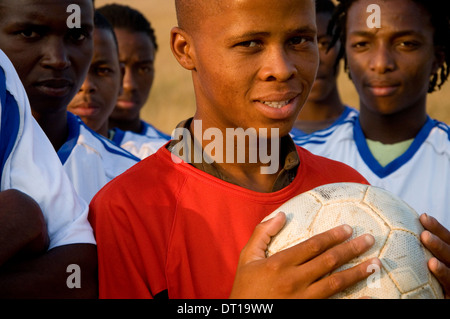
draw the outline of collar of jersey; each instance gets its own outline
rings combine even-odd
[[[366,138],[361,128],[359,120],[355,121],[354,130],[354,139],[359,153],[365,163],[378,177],[383,178],[391,174],[397,170],[410,160],[415,154],[424,142],[432,129],[436,125],[436,121],[431,119],[428,115],[426,122],[414,139],[414,140],[408,149],[400,156],[384,167],[379,164],[370,151],[366,141]]]
[[[80,133],[80,126],[77,117],[71,113],[67,112],[68,135],[68,139],[61,147],[57,152],[59,158],[62,164],[64,165],[77,143]]]

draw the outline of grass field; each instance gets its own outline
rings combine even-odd
[[[195,101],[190,73],[179,66],[172,54],[169,45],[170,30],[176,23],[174,0],[96,0],[97,7],[108,3],[116,3],[125,4],[140,10],[151,22],[156,34],[159,47],[155,64],[156,73],[153,87],[148,101],[142,112],[142,117],[166,133],[171,133],[172,129],[181,121],[193,115],[195,108]],[[428,111],[431,117],[450,124],[450,83],[446,83],[441,91],[429,95],[428,102]],[[341,72],[339,79],[339,87],[343,101],[351,106],[357,107],[358,103],[357,94],[346,74]]]

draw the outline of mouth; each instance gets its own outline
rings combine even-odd
[[[265,117],[275,120],[284,120],[289,118],[294,115],[298,108],[300,94],[296,93],[297,94],[290,94],[285,97],[275,98],[267,98],[259,99],[254,101],[257,108]]]
[[[369,90],[374,96],[381,97],[385,97],[394,95],[400,86],[400,84],[391,82],[384,82],[376,83],[378,82],[374,82],[372,83],[368,83],[367,86]]]
[[[84,102],[76,105],[70,108],[70,111],[77,115],[82,117],[84,116],[86,117],[91,116],[96,114],[101,110],[100,106],[95,103],[89,102]]]
[[[64,97],[72,92],[73,87],[74,85],[72,81],[65,79],[47,79],[49,80],[45,80],[37,82],[34,86],[40,91],[46,95],[56,97]]]
[[[133,101],[127,100],[118,100],[116,104],[119,107],[123,109],[130,109],[134,108],[139,104]]]
[[[291,100],[288,100],[284,101],[277,101],[279,102],[271,101],[262,101],[260,102],[272,108],[274,108],[279,109],[289,104]]]

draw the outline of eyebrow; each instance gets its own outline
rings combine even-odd
[[[268,37],[271,35],[271,32],[259,31],[250,31],[237,36],[229,38],[228,41],[231,42],[238,42],[247,39],[255,38]],[[291,34],[309,34],[309,35],[318,33],[317,32],[316,28],[306,26],[301,28],[290,30],[286,33]]]
[[[396,38],[406,36],[415,36],[424,37],[420,31],[410,30],[405,30],[403,31],[399,31],[393,32],[393,33],[392,37]],[[377,32],[378,29],[374,31],[355,31],[350,33],[351,36],[372,37],[374,37],[378,31]]]

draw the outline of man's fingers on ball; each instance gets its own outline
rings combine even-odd
[[[332,296],[337,293],[342,291],[347,288],[369,277],[373,272],[374,266],[381,268],[381,261],[377,258],[373,258],[348,269],[334,273],[318,281],[311,286],[318,296],[322,298],[327,298]]]
[[[316,235],[305,241],[293,247],[292,252],[292,256],[297,256],[296,261],[297,264],[301,264],[321,254],[331,248],[341,243],[350,238],[352,232],[352,228],[347,225],[341,225],[320,234]]]

